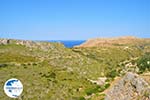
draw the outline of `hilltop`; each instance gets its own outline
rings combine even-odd
[[[107,46],[119,46],[134,45],[138,45],[143,43],[144,42],[150,42],[150,39],[139,38],[131,36],[125,36],[123,37],[106,38],[100,38],[90,39],[88,40],[84,43],[78,46],[75,47],[92,47]]]

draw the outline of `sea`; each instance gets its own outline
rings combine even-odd
[[[50,40],[47,42],[58,42],[64,44],[64,46],[68,48],[72,48],[73,47],[81,44],[85,42],[85,40]]]

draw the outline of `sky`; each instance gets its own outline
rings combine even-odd
[[[0,0],[0,38],[13,38],[17,39],[36,40],[85,40],[90,38],[107,37],[130,36],[134,36],[146,38],[150,38],[150,0]]]

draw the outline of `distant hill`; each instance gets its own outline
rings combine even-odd
[[[145,39],[143,38],[139,38],[131,36],[126,36],[122,37],[110,38],[100,38],[90,39],[88,40],[84,43],[78,46],[75,47],[92,47],[107,46],[119,46],[134,45],[139,45],[144,43],[142,42],[146,43],[150,42],[150,38]]]

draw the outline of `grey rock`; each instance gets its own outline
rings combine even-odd
[[[148,90],[148,84],[145,80],[141,78],[136,74],[129,72],[120,80],[118,80],[120,81],[116,83],[106,94],[105,100],[136,100],[141,97],[142,98],[146,98],[143,93],[147,88]],[[146,97],[149,99],[147,100],[150,100],[150,98]]]
[[[10,40],[8,39],[0,39],[0,44],[2,45],[6,45],[10,43]]]

